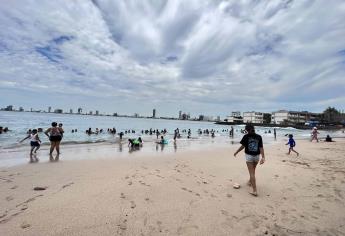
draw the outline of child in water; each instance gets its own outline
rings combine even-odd
[[[30,155],[32,155],[34,150],[34,152],[35,154],[40,147],[41,142],[40,138],[39,140],[37,129],[33,129],[31,133],[26,137],[19,142],[22,142],[27,139],[30,138],[30,142],[31,148]]]
[[[298,157],[299,155],[299,153],[292,148],[294,148],[296,144],[293,138],[293,135],[291,134],[289,134],[289,138],[288,143],[285,144],[288,145],[289,145],[289,150],[287,154],[289,155],[291,152],[291,151],[296,153]]]

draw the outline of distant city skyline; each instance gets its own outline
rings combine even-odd
[[[48,106],[65,110],[87,107],[83,112],[93,111],[102,113],[139,114],[152,117],[152,109],[156,109],[158,116],[177,116],[180,110],[189,112],[193,116],[208,115],[225,117],[233,111],[253,111],[270,112],[282,109],[301,111],[321,112],[329,106],[344,110],[345,106],[345,2],[341,0],[327,1],[283,1],[279,0],[265,1],[199,1],[195,0],[157,1],[104,1],[100,0],[86,1],[79,0],[43,1],[11,0],[0,5],[0,77],[1,108],[10,104],[19,107],[47,110]]]

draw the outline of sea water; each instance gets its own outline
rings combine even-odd
[[[112,143],[118,141],[118,133],[130,130],[131,132],[124,135],[124,138],[133,138],[142,137],[144,141],[156,141],[156,135],[142,134],[142,131],[151,129],[160,131],[165,129],[169,132],[165,135],[168,140],[173,138],[175,128],[179,128],[182,140],[187,139],[187,132],[182,134],[182,130],[186,130],[191,129],[192,133],[190,141],[202,140],[206,142],[212,139],[218,140],[221,144],[230,141],[238,141],[243,135],[240,131],[244,129],[244,125],[234,125],[234,138],[229,137],[230,125],[218,125],[212,122],[180,120],[153,119],[147,118],[113,117],[115,116],[100,116],[69,114],[41,113],[31,112],[10,112],[0,111],[0,126],[4,127],[8,127],[10,131],[0,134],[0,149],[7,148],[12,148],[24,145],[19,143],[20,140],[27,136],[28,129],[41,128],[45,130],[51,127],[52,122],[62,123],[65,132],[63,138],[63,143],[67,144],[92,143],[100,143],[105,142]],[[277,137],[284,137],[288,134],[293,134],[295,139],[310,138],[310,130],[300,130],[292,128],[280,128],[276,127]],[[256,132],[262,136],[264,141],[270,142],[274,139],[272,127],[256,127]],[[341,136],[341,131],[319,131],[321,137],[330,134],[334,137]],[[96,128],[103,129],[103,133],[88,135],[85,131],[90,128],[94,131]],[[211,134],[198,134],[198,129],[205,130],[216,130],[214,139]],[[49,143],[48,138],[42,133],[39,134],[43,144]],[[116,128],[117,135],[108,134],[107,128]],[[71,132],[77,128],[77,132]],[[135,133],[131,133],[133,129]]]
[[[213,122],[206,122],[198,121],[137,118],[106,116],[100,116],[69,114],[41,113],[31,112],[12,112],[0,111],[0,126],[4,127],[8,127],[9,131],[5,133],[0,134],[0,166],[5,163],[5,159],[9,160],[13,158],[15,152],[28,152],[29,144],[29,140],[20,143],[19,141],[27,136],[28,129],[42,128],[44,131],[50,127],[52,122],[62,123],[65,131],[61,145],[63,150],[70,146],[69,150],[82,150],[90,146],[105,145],[112,148],[116,152],[121,152],[127,148],[126,142],[128,138],[136,138],[141,137],[145,144],[144,150],[149,151],[156,151],[173,152],[177,149],[197,149],[238,144],[243,135],[244,125],[234,125],[234,136],[230,138],[229,133],[231,126],[227,125],[218,125]],[[276,127],[277,140],[287,139],[286,134],[293,134],[296,140],[310,138],[310,130],[300,130],[292,128],[282,128]],[[263,138],[264,144],[274,143],[273,127],[256,127],[256,133],[260,134]],[[157,138],[155,134],[146,134],[141,131],[150,130],[168,130],[164,137],[168,140],[168,144],[163,147],[158,147],[156,144],[160,137]],[[42,133],[38,133],[42,143],[41,149],[47,150],[50,143],[47,136]],[[324,137],[329,134],[333,137],[337,137],[345,135],[338,131],[320,131],[320,137]],[[96,128],[103,129],[103,133],[87,135],[85,131],[90,128],[94,131]],[[209,134],[199,134],[198,129],[205,130],[215,130],[215,138]],[[181,138],[177,139],[176,143],[173,142],[174,131],[177,127],[180,130]],[[117,132],[115,136],[107,132],[108,128],[115,128]],[[187,132],[181,131],[191,129],[191,137],[187,138]],[[121,142],[118,133],[124,132],[123,140]],[[132,132],[125,133],[128,129]],[[71,132],[77,128],[77,132]]]

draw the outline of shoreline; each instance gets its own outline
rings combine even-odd
[[[265,145],[266,163],[259,166],[257,171],[258,197],[249,196],[246,184],[248,177],[243,151],[236,158],[232,156],[238,145],[221,148],[210,147],[206,150],[190,150],[174,153],[156,152],[157,155],[138,153],[121,158],[113,159],[99,158],[83,160],[64,160],[63,156],[68,154],[63,151],[60,162],[45,162],[16,166],[8,168],[0,168],[0,235],[7,235],[127,235],[262,235],[266,234],[271,235],[345,235],[345,206],[344,202],[345,194],[345,165],[343,159],[345,139],[338,139],[333,143],[301,141],[297,142],[296,150],[301,153],[300,157],[286,155],[287,149],[282,140],[272,145]],[[231,186],[236,182],[241,184],[241,189],[235,189]],[[33,191],[34,187],[45,187],[44,191]],[[104,155],[97,151],[98,158]],[[80,156],[84,153],[73,153]]]
[[[291,128],[303,130],[310,130],[315,126],[299,125],[293,125],[273,124],[269,124],[253,123],[252,125],[259,127],[276,128]],[[315,125],[319,130],[330,131],[339,131],[344,129],[345,127],[344,125],[340,124],[336,124],[332,125],[324,124],[320,123],[322,124]],[[221,121],[219,122],[215,122],[215,124],[224,125],[246,125],[246,123],[241,123],[225,122]]]

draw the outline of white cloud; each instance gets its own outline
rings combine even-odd
[[[131,113],[149,107],[151,103],[168,114],[175,114],[179,108],[208,113],[227,113],[234,109],[257,109],[272,110],[285,106],[289,109],[296,109],[302,105],[322,111],[325,105],[342,106],[344,98],[345,76],[345,15],[345,4],[342,0],[328,2],[307,0],[295,1],[195,1],[121,1],[101,0],[85,1],[81,0],[37,1],[25,1],[13,0],[0,5],[0,89],[18,88],[18,94],[23,89],[31,91],[48,89],[54,98],[54,92],[78,95],[89,101],[96,97],[106,100],[114,99],[123,101],[118,109]],[[105,111],[114,111],[111,107],[101,105]],[[31,101],[39,100],[32,92]],[[12,99],[16,102],[16,93],[12,93]]]

